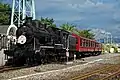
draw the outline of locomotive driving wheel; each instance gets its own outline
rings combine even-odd
[[[41,58],[40,60],[40,64],[44,64],[44,58]]]
[[[29,56],[26,60],[26,64],[29,66],[30,65],[30,61]]]
[[[25,63],[25,58],[24,57],[20,57],[18,58],[14,57],[12,61],[13,62],[13,66],[23,66]]]
[[[44,64],[45,62],[46,57],[45,56],[45,50],[43,49],[41,49],[40,52],[36,52],[35,55],[35,60],[37,64]]]
[[[28,57],[26,60],[26,64],[29,66],[35,65],[34,64],[34,59],[32,57]]]

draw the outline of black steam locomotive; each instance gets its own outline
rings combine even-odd
[[[45,24],[40,23],[40,21],[36,20],[32,20],[32,18],[26,18],[25,23],[19,27],[16,33],[17,41],[16,45],[12,45],[11,43],[11,47],[7,50],[5,52],[6,55],[10,57],[10,62],[11,60],[12,64],[19,65],[29,64],[27,65],[35,64],[39,64],[48,63],[52,61],[58,61],[63,59],[66,58],[66,53],[68,50],[69,47],[73,42],[74,44],[73,46],[75,47],[75,39],[72,39],[72,36],[70,36],[70,33],[64,30],[58,28],[50,27],[49,27]],[[72,41],[72,43],[69,41],[71,37]]]

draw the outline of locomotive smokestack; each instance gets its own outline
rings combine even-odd
[[[31,23],[32,21],[32,17],[26,17],[26,22]]]

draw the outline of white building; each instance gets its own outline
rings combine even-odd
[[[7,25],[0,25],[0,66],[3,66],[5,64],[6,58],[5,53],[4,55],[4,50],[8,49],[8,41],[10,40],[10,36],[16,37],[15,36],[17,28],[16,26],[12,25],[11,26]]]

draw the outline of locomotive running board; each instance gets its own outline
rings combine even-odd
[[[40,52],[42,48],[49,48],[50,49],[55,47],[51,46],[40,46],[40,49],[39,50],[35,50],[35,54],[36,52]]]
[[[40,48],[55,48],[52,46],[40,46]]]
[[[55,44],[55,46],[63,46],[63,44]]]

